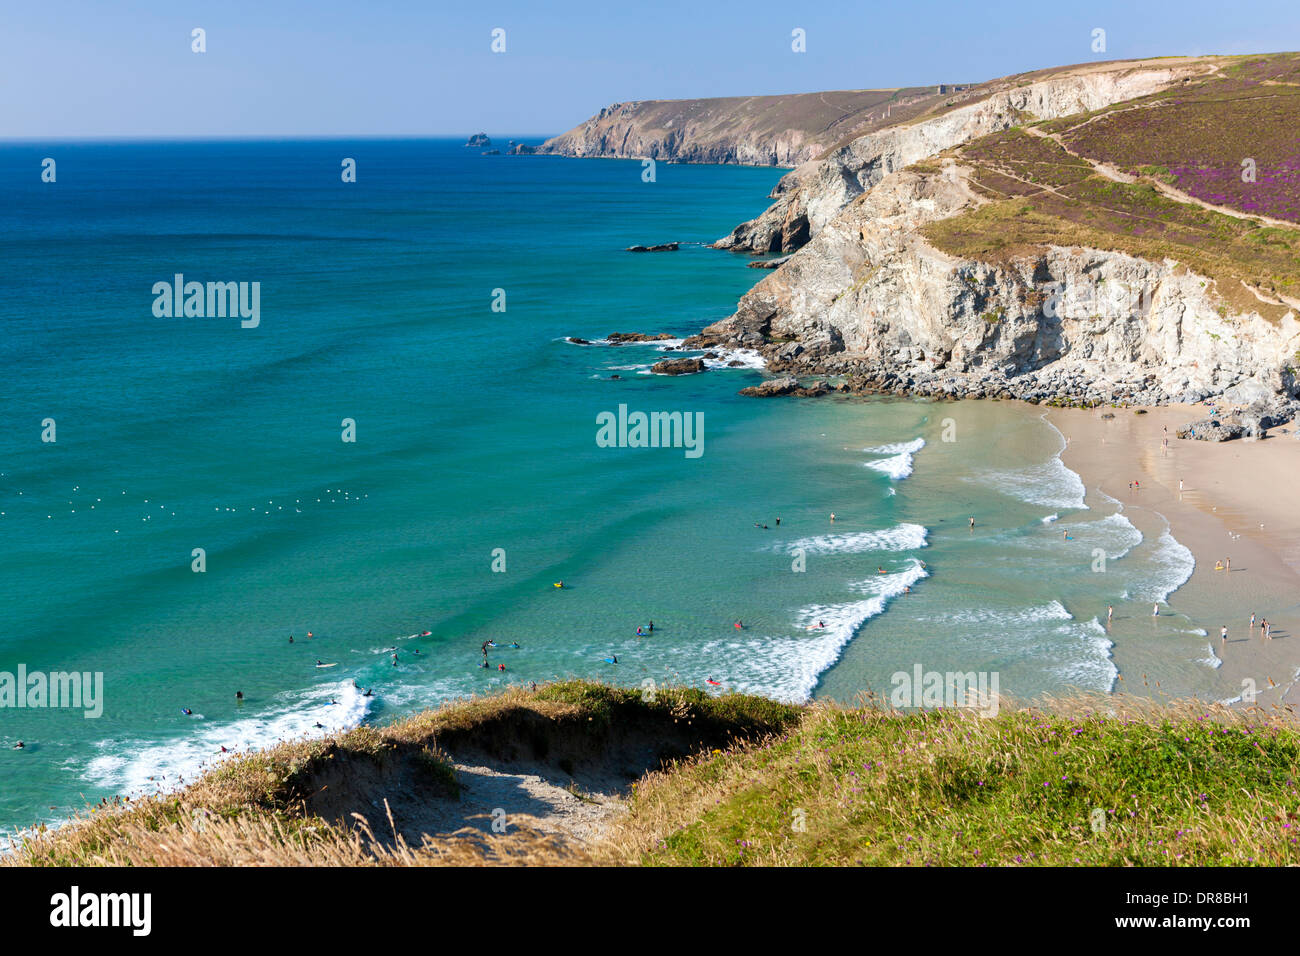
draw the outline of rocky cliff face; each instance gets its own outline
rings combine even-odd
[[[926,223],[952,216],[982,203],[960,162],[948,160],[927,170],[908,169],[889,174],[827,221],[810,242],[742,298],[735,315],[704,330],[697,343],[759,348],[774,371],[840,373],[864,388],[925,394],[1151,404],[1198,400],[1236,386],[1239,395],[1293,394],[1300,325],[1294,312],[1279,321],[1225,311],[1210,282],[1174,262],[1152,262],[1098,249],[1050,247],[1042,254],[1001,266],[951,256],[930,246],[918,230]]]
[[[819,232],[845,205],[896,170],[991,133],[1004,130],[1027,119],[1052,119],[1095,109],[1161,90],[1205,69],[1197,64],[1175,66],[1127,67],[1106,71],[1088,70],[1061,75],[996,92],[982,100],[909,125],[889,127],[858,138],[820,158],[803,164],[784,177],[770,194],[775,203],[758,218],[742,224],[715,244],[718,248],[761,253],[794,251]]]
[[[813,159],[838,142],[938,99],[937,87],[890,90],[856,90],[770,96],[638,101],[613,104],[575,128],[536,147],[518,147],[517,152],[586,157],[653,159],[676,162],[795,166]]]

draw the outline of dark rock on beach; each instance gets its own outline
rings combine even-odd
[[[672,375],[693,374],[705,371],[706,367],[702,359],[695,358],[686,358],[660,361],[652,366],[651,372],[655,374]]]

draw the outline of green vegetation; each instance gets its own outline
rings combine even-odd
[[[1211,714],[1188,707],[1110,716],[1105,701],[1098,708],[1073,714],[1022,709],[989,719],[950,710],[898,714],[873,708],[813,710],[798,729],[757,746],[700,758],[668,774],[655,775],[639,787],[622,837],[627,846],[650,844],[633,858],[643,864],[706,865],[866,864],[871,865],[1285,865],[1300,862],[1297,779],[1300,735],[1276,722],[1216,721]]]
[[[1150,182],[1120,183],[1094,173],[1087,162],[1071,155],[1053,139],[1013,130],[983,138],[958,151],[959,158],[973,167],[972,183],[991,202],[964,214],[924,226],[923,233],[937,247],[952,254],[1004,266],[1018,259],[1038,257],[1050,246],[1087,247],[1130,254],[1152,261],[1172,260],[1215,281],[1217,293],[1231,312],[1256,311],[1278,321],[1289,309],[1259,301],[1246,285],[1267,293],[1300,294],[1300,230],[1262,226],[1254,220],[1224,214],[1164,196]]]
[[[446,705],[382,728],[361,728],[328,740],[286,745],[229,761],[180,793],[102,809],[71,826],[27,840],[10,865],[321,865],[540,864],[701,865],[1289,865],[1298,863],[1300,733],[1288,711],[1235,711],[1196,704],[1163,705],[1122,695],[1047,702],[1036,708],[1003,707],[995,717],[962,710],[894,711],[868,694],[859,707],[793,706],[756,697],[679,688],[628,689],[581,681],[565,681]],[[644,751],[652,757],[601,837],[584,841],[518,826],[499,836],[476,831],[407,839],[402,814],[458,800],[458,785],[448,750],[512,768],[521,756],[557,767],[614,763]],[[551,775],[589,806],[599,801],[561,769]]]

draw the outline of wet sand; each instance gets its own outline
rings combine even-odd
[[[1090,493],[1098,490],[1122,502],[1130,519],[1146,534],[1158,516],[1163,515],[1177,540],[1192,551],[1197,563],[1191,578],[1169,598],[1169,604],[1205,629],[1215,653],[1224,661],[1218,675],[1236,690],[1224,696],[1233,698],[1255,683],[1258,706],[1300,705],[1300,526],[1300,449],[1294,426],[1284,426],[1266,439],[1215,443],[1176,439],[1175,427],[1209,414],[1200,406],[1167,406],[1137,414],[1133,408],[1053,409],[1046,416],[1068,439],[1063,462],[1080,475]],[[1264,641],[1260,628],[1248,628],[1252,611],[1272,623],[1273,641]],[[1142,675],[1126,674],[1117,689],[1142,693]],[[1215,564],[1231,560],[1231,570],[1215,571]],[[1229,627],[1226,646],[1219,638],[1222,626]],[[1116,646],[1115,659],[1122,662],[1122,648]],[[1147,674],[1152,685],[1160,674]]]

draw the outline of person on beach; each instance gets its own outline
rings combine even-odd
[[[1183,479],[1179,478],[1179,493],[1181,494],[1183,491]]]
[[[1231,571],[1231,562],[1230,558],[1225,558],[1225,570],[1229,572]]]
[[[1256,613],[1252,611],[1249,627],[1253,630],[1255,626],[1257,617]]]
[[[975,520],[972,515],[969,519],[969,526],[972,531],[975,526]]]
[[[1152,616],[1155,617],[1159,615],[1159,610],[1158,603],[1153,605],[1153,612]]]
[[[1108,605],[1108,613],[1107,618],[1108,624],[1111,623],[1113,616],[1113,605]]]
[[[1225,624],[1221,629],[1221,643],[1226,645],[1227,634],[1228,630]]]

